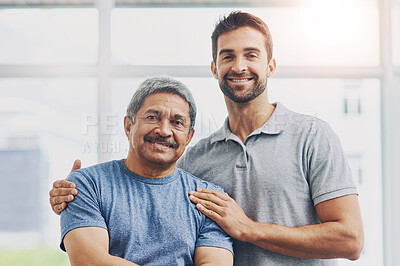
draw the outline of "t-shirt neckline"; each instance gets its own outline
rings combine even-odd
[[[165,177],[157,178],[150,178],[139,175],[133,172],[125,165],[124,160],[125,159],[122,159],[117,161],[118,164],[121,169],[125,174],[134,179],[140,182],[149,184],[160,185],[169,183],[174,181],[178,176],[178,171],[176,167],[175,168],[174,172],[170,175]]]

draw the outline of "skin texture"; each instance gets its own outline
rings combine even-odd
[[[143,104],[137,113],[135,123],[133,123],[129,117],[124,117],[124,124],[125,132],[130,143],[129,153],[125,163],[130,170],[142,176],[153,178],[164,177],[172,174],[175,168],[176,161],[183,153],[187,145],[193,137],[194,131],[189,132],[190,121],[189,114],[189,105],[184,99],[177,95],[166,93],[158,93],[147,96]]]
[[[243,27],[236,30],[224,34],[219,37],[217,42],[218,48],[216,64],[212,62],[210,67],[214,77],[218,80],[220,84],[225,82],[230,88],[230,93],[228,94],[222,89],[229,116],[229,126],[232,132],[240,138],[244,142],[248,135],[256,129],[262,126],[269,118],[272,114],[275,108],[268,100],[267,90],[265,86],[262,91],[256,98],[252,99],[252,95],[257,94],[257,89],[253,88],[259,83],[267,85],[267,79],[275,73],[276,65],[275,58],[268,62],[268,57],[265,46],[265,37],[257,31],[249,27]],[[244,76],[244,79],[237,81],[232,77]],[[236,102],[235,99],[240,99],[240,102]],[[254,77],[247,80],[246,77]]]
[[[124,117],[124,124],[125,132],[130,144],[128,157],[124,161],[125,165],[133,172],[142,176],[150,178],[159,178],[171,175],[174,172],[176,161],[182,154],[193,136],[194,131],[189,132],[190,125],[189,106],[187,102],[179,96],[168,93],[156,93],[147,96],[136,116],[134,124],[129,117]],[[64,238],[64,244],[72,265],[138,265],[124,259],[109,254],[109,237],[107,229],[96,227],[81,227],[68,232]],[[194,259],[195,265],[233,265],[233,255],[229,250],[213,247],[196,247]],[[68,200],[73,200],[72,195],[66,195],[62,193],[77,192],[73,183],[63,180],[53,184],[64,189],[57,192],[51,192],[50,202],[52,203],[52,193],[57,193]],[[75,161],[73,170],[80,169],[80,162]],[[57,207],[62,207],[65,202],[61,203],[61,198]]]
[[[362,250],[364,241],[364,233],[357,195],[350,195],[329,200],[316,205],[316,211],[322,224],[294,227],[289,227],[272,224],[256,222],[247,217],[239,205],[229,196],[216,191],[202,189],[197,191],[190,192],[190,198],[201,212],[212,219],[231,236],[242,241],[246,241],[263,248],[278,253],[301,258],[347,258],[351,260],[358,259]],[[251,132],[260,127],[267,121],[274,111],[274,106],[268,102],[267,89],[259,90],[258,84],[267,84],[267,79],[274,74],[276,67],[276,62],[274,58],[268,62],[264,36],[255,29],[248,27],[242,27],[236,30],[223,34],[217,40],[218,49],[216,63],[211,62],[211,71],[221,85],[221,89],[224,94],[229,118],[229,126],[232,132],[244,142]],[[54,211],[56,205],[50,200]],[[60,192],[56,195],[67,195]],[[61,202],[61,198],[56,202]]]

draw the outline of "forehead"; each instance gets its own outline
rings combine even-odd
[[[154,111],[163,112],[161,113],[167,112],[171,114],[189,115],[189,104],[185,99],[178,95],[170,93],[155,93],[146,97],[141,107],[138,111],[138,113],[143,113],[147,112],[151,110]]]
[[[257,48],[261,51],[266,52],[266,37],[258,30],[251,27],[241,27],[237,29],[223,34],[219,36],[217,42],[218,52],[224,49],[241,50],[251,47]]]

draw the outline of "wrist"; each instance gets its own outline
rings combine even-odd
[[[254,238],[254,234],[256,231],[255,229],[258,223],[250,219],[249,218],[245,225],[242,228],[241,236],[239,240],[245,242],[252,242],[250,241]]]

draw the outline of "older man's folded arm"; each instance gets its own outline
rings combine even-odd
[[[233,254],[228,250],[223,248],[204,246],[200,246],[195,249],[194,261],[194,265],[197,266],[229,266],[233,265]]]
[[[70,231],[64,236],[63,242],[72,266],[86,266],[95,265],[97,266],[106,265],[110,266],[115,265],[128,266],[139,265],[119,257],[113,256],[109,254],[109,239],[108,232],[106,229],[99,227],[80,227],[82,228],[77,228]]]

